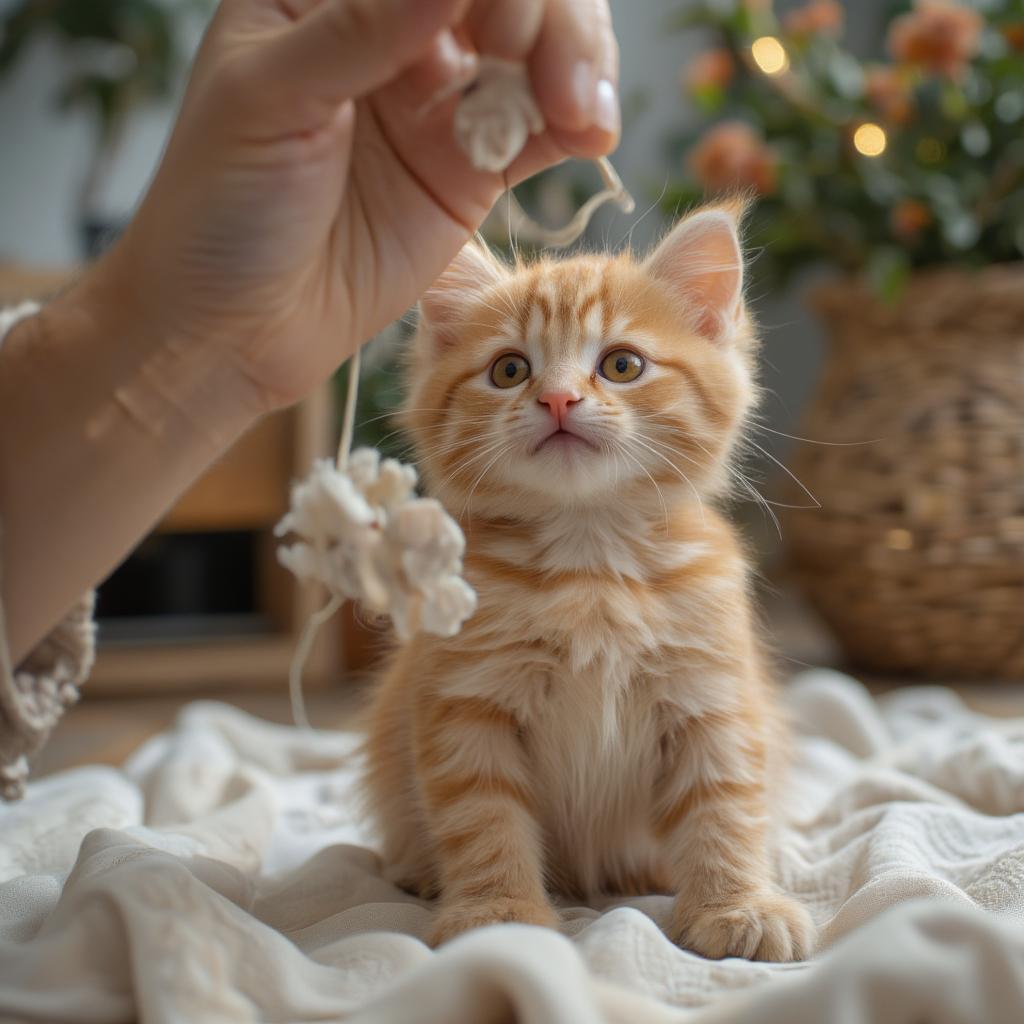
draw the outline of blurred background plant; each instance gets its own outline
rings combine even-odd
[[[208,15],[215,4],[210,0],[180,0],[172,6],[157,0],[18,0],[0,21],[0,78],[9,73],[28,48],[41,36],[58,40],[66,70],[54,96],[58,108],[66,112],[85,107],[93,115],[95,127],[93,151],[78,194],[79,227],[85,254],[93,254],[113,225],[96,216],[95,199],[116,153],[130,114],[139,104],[167,99],[176,91],[179,75],[189,56],[177,29],[188,14]]]
[[[938,264],[977,266],[1023,258],[1024,244],[1024,0],[920,0],[892,5],[886,34],[869,60],[856,57],[843,45],[844,7],[833,0],[812,0],[779,16],[767,0],[696,0],[674,17],[674,28],[706,32],[711,46],[683,69],[681,86],[702,114],[701,122],[671,138],[672,155],[684,174],[664,195],[666,210],[685,208],[706,196],[741,188],[759,196],[750,224],[750,243],[762,248],[754,272],[767,288],[783,285],[801,268],[822,261],[849,273],[865,273],[879,295],[896,299],[913,269]]]

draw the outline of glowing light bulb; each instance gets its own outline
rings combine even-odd
[[[861,154],[868,157],[877,157],[885,151],[887,144],[887,137],[885,132],[879,125],[869,122],[860,125],[853,134],[853,144],[856,150]]]
[[[753,41],[751,45],[751,55],[758,68],[767,75],[774,75],[779,74],[787,70],[789,66],[789,59],[785,49],[780,41],[772,36],[763,36]]]

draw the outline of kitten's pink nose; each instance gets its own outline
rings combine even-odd
[[[556,392],[545,392],[538,397],[538,402],[548,406],[550,412],[560,427],[566,419],[568,410],[570,406],[577,404],[581,401],[581,397],[577,392],[560,391]]]

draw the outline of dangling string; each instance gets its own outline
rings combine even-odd
[[[335,595],[319,610],[311,614],[305,625],[291,662],[289,672],[289,689],[291,712],[294,724],[299,728],[312,729],[306,710],[302,687],[303,672],[317,633],[321,626],[331,619],[343,604],[343,599]]]
[[[361,369],[361,349],[357,349],[349,361],[346,401],[343,420],[343,424],[336,461],[338,470],[344,473],[347,469],[349,456],[352,449],[359,380]]]
[[[593,161],[601,175],[605,188],[587,199],[568,224],[559,229],[552,229],[536,223],[522,207],[512,190],[505,192],[508,209],[509,232],[511,238],[513,210],[516,216],[515,230],[517,237],[525,235],[527,239],[549,248],[565,248],[572,245],[585,233],[593,216],[602,205],[608,202],[615,202],[624,213],[632,213],[635,208],[634,200],[624,187],[615,169],[604,156]]]
[[[332,595],[323,607],[311,614],[304,627],[291,661],[289,671],[289,691],[292,719],[297,728],[312,729],[307,713],[302,688],[303,673],[319,629],[331,619],[343,605],[343,599],[337,595]],[[349,361],[346,397],[342,430],[336,460],[337,470],[343,473],[347,471],[354,435],[354,423],[358,394],[358,387],[361,368],[361,349],[357,349]]]
[[[502,173],[503,182],[505,187],[506,212],[509,247],[514,261],[517,265],[519,259],[517,246],[518,226],[516,236],[513,235],[513,225],[512,221],[513,205],[522,213],[522,208],[515,199],[506,169]],[[486,242],[479,230],[476,236],[486,249]]]

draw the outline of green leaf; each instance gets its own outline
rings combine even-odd
[[[866,268],[867,278],[873,290],[886,304],[895,304],[902,296],[911,273],[911,261],[905,250],[894,246],[882,246],[874,249],[869,256]]]
[[[848,100],[858,100],[864,95],[865,82],[864,73],[860,63],[850,55],[835,48],[829,55],[828,64],[828,76],[837,93]]]
[[[699,109],[707,115],[716,115],[722,108],[726,99],[724,90],[716,85],[704,85],[691,90],[690,95]]]
[[[955,121],[963,120],[970,112],[969,105],[962,89],[953,83],[949,83],[943,88],[941,96],[940,107],[945,116]]]
[[[978,241],[981,233],[981,228],[976,218],[967,211],[961,210],[955,214],[943,219],[943,233],[948,243],[956,249],[965,251],[973,248]]]
[[[981,158],[987,154],[991,146],[991,137],[987,128],[981,121],[975,120],[965,124],[961,134],[961,144],[966,152],[972,157]]]
[[[665,27],[667,31],[675,31],[688,30],[713,24],[714,18],[702,9],[691,9],[669,15],[665,20]]]

